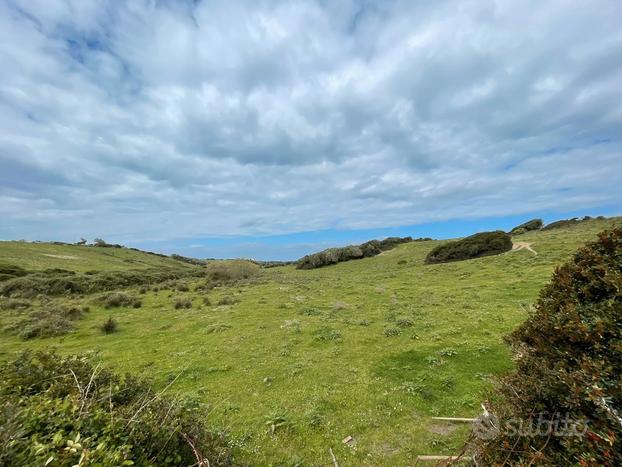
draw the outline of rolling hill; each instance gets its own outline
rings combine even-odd
[[[409,465],[421,453],[454,454],[463,442],[469,427],[441,424],[433,416],[471,417],[481,412],[480,403],[494,376],[512,368],[512,358],[502,338],[525,319],[542,286],[546,284],[554,268],[600,231],[622,223],[622,218],[589,221],[550,231],[532,231],[514,237],[515,244],[528,245],[499,255],[452,263],[425,265],[426,255],[444,241],[408,242],[377,256],[311,270],[299,270],[293,265],[262,269],[234,283],[209,284],[205,277],[193,277],[124,291],[141,299],[141,307],[105,307],[98,294],[71,294],[51,299],[60,306],[88,308],[70,333],[56,337],[24,340],[13,330],[21,315],[45,306],[41,298],[35,298],[22,309],[8,307],[9,298],[2,299],[0,359],[8,359],[21,350],[53,348],[64,354],[93,353],[108,367],[152,378],[155,387],[175,396],[199,398],[207,421],[227,432],[237,460],[255,465],[315,465],[331,463],[330,448],[342,465]],[[0,263],[18,265],[28,269],[64,268],[78,271],[192,267],[181,262],[130,250],[9,242],[0,242]],[[111,315],[118,324],[118,333],[103,334],[99,326]],[[175,307],[182,299],[191,306]]]

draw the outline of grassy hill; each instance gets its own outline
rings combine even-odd
[[[410,465],[418,454],[455,453],[469,428],[435,422],[433,416],[474,416],[481,412],[479,405],[492,377],[512,367],[511,355],[501,338],[524,320],[541,287],[547,282],[553,269],[599,231],[622,223],[620,219],[594,220],[550,231],[532,231],[512,239],[530,246],[537,254],[526,249],[465,261],[425,266],[424,257],[443,241],[408,242],[378,256],[312,270],[297,270],[293,265],[264,269],[237,283],[209,289],[204,278],[184,279],[188,290],[179,283],[151,288],[145,293],[130,289],[142,302],[141,308],[106,308],[93,296],[70,296],[53,299],[64,306],[88,306],[90,310],[76,323],[76,331],[61,337],[25,341],[7,330],[0,334],[0,358],[5,359],[25,348],[56,348],[63,353],[96,352],[103,362],[118,371],[129,371],[153,378],[157,389],[176,381],[166,391],[173,395],[192,395],[203,400],[206,419],[228,431],[238,460],[254,465],[330,465],[329,447],[342,465]],[[0,261],[29,268],[70,267],[83,271],[100,268],[117,269],[174,261],[126,250],[4,243],[0,243]],[[118,321],[118,332],[104,335],[98,327],[111,315]],[[0,327],[12,323],[23,310],[0,310]],[[192,308],[175,308],[176,301],[188,298]],[[77,256],[78,260],[48,255]],[[354,440],[347,444],[341,442],[350,435]],[[32,308],[43,306],[35,299]]]
[[[64,269],[78,272],[137,269],[142,269],[166,267],[189,267],[185,263],[166,257],[126,248],[108,248],[48,243],[35,243],[12,241],[0,241],[0,264],[8,264],[17,265],[27,270],[40,270],[56,268]]]

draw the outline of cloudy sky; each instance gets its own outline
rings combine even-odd
[[[542,215],[550,219],[574,212],[616,214],[622,198],[622,9],[621,1],[379,1],[207,1],[0,0],[0,239],[38,239],[76,241],[80,236],[201,256],[243,256],[292,258],[319,246],[367,239],[365,235],[404,234],[447,236],[461,224],[472,231]]]

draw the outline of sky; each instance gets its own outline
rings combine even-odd
[[[140,0],[123,2],[99,0],[0,0],[0,239],[77,241],[81,237],[200,257],[251,257],[259,259],[293,259],[318,249],[396,234],[447,238],[489,229],[505,228],[537,216],[550,220],[578,215],[621,214],[622,171],[622,3],[618,0],[572,1],[458,0],[415,1],[329,0],[274,1]]]

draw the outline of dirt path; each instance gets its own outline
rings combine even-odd
[[[539,255],[538,254],[535,250],[531,248],[531,243],[525,242],[513,242],[512,251],[517,251],[525,249],[531,252],[535,255]]]
[[[64,255],[46,254],[41,254],[44,256],[55,258],[64,259],[75,260],[80,259],[79,257],[68,255]]]

